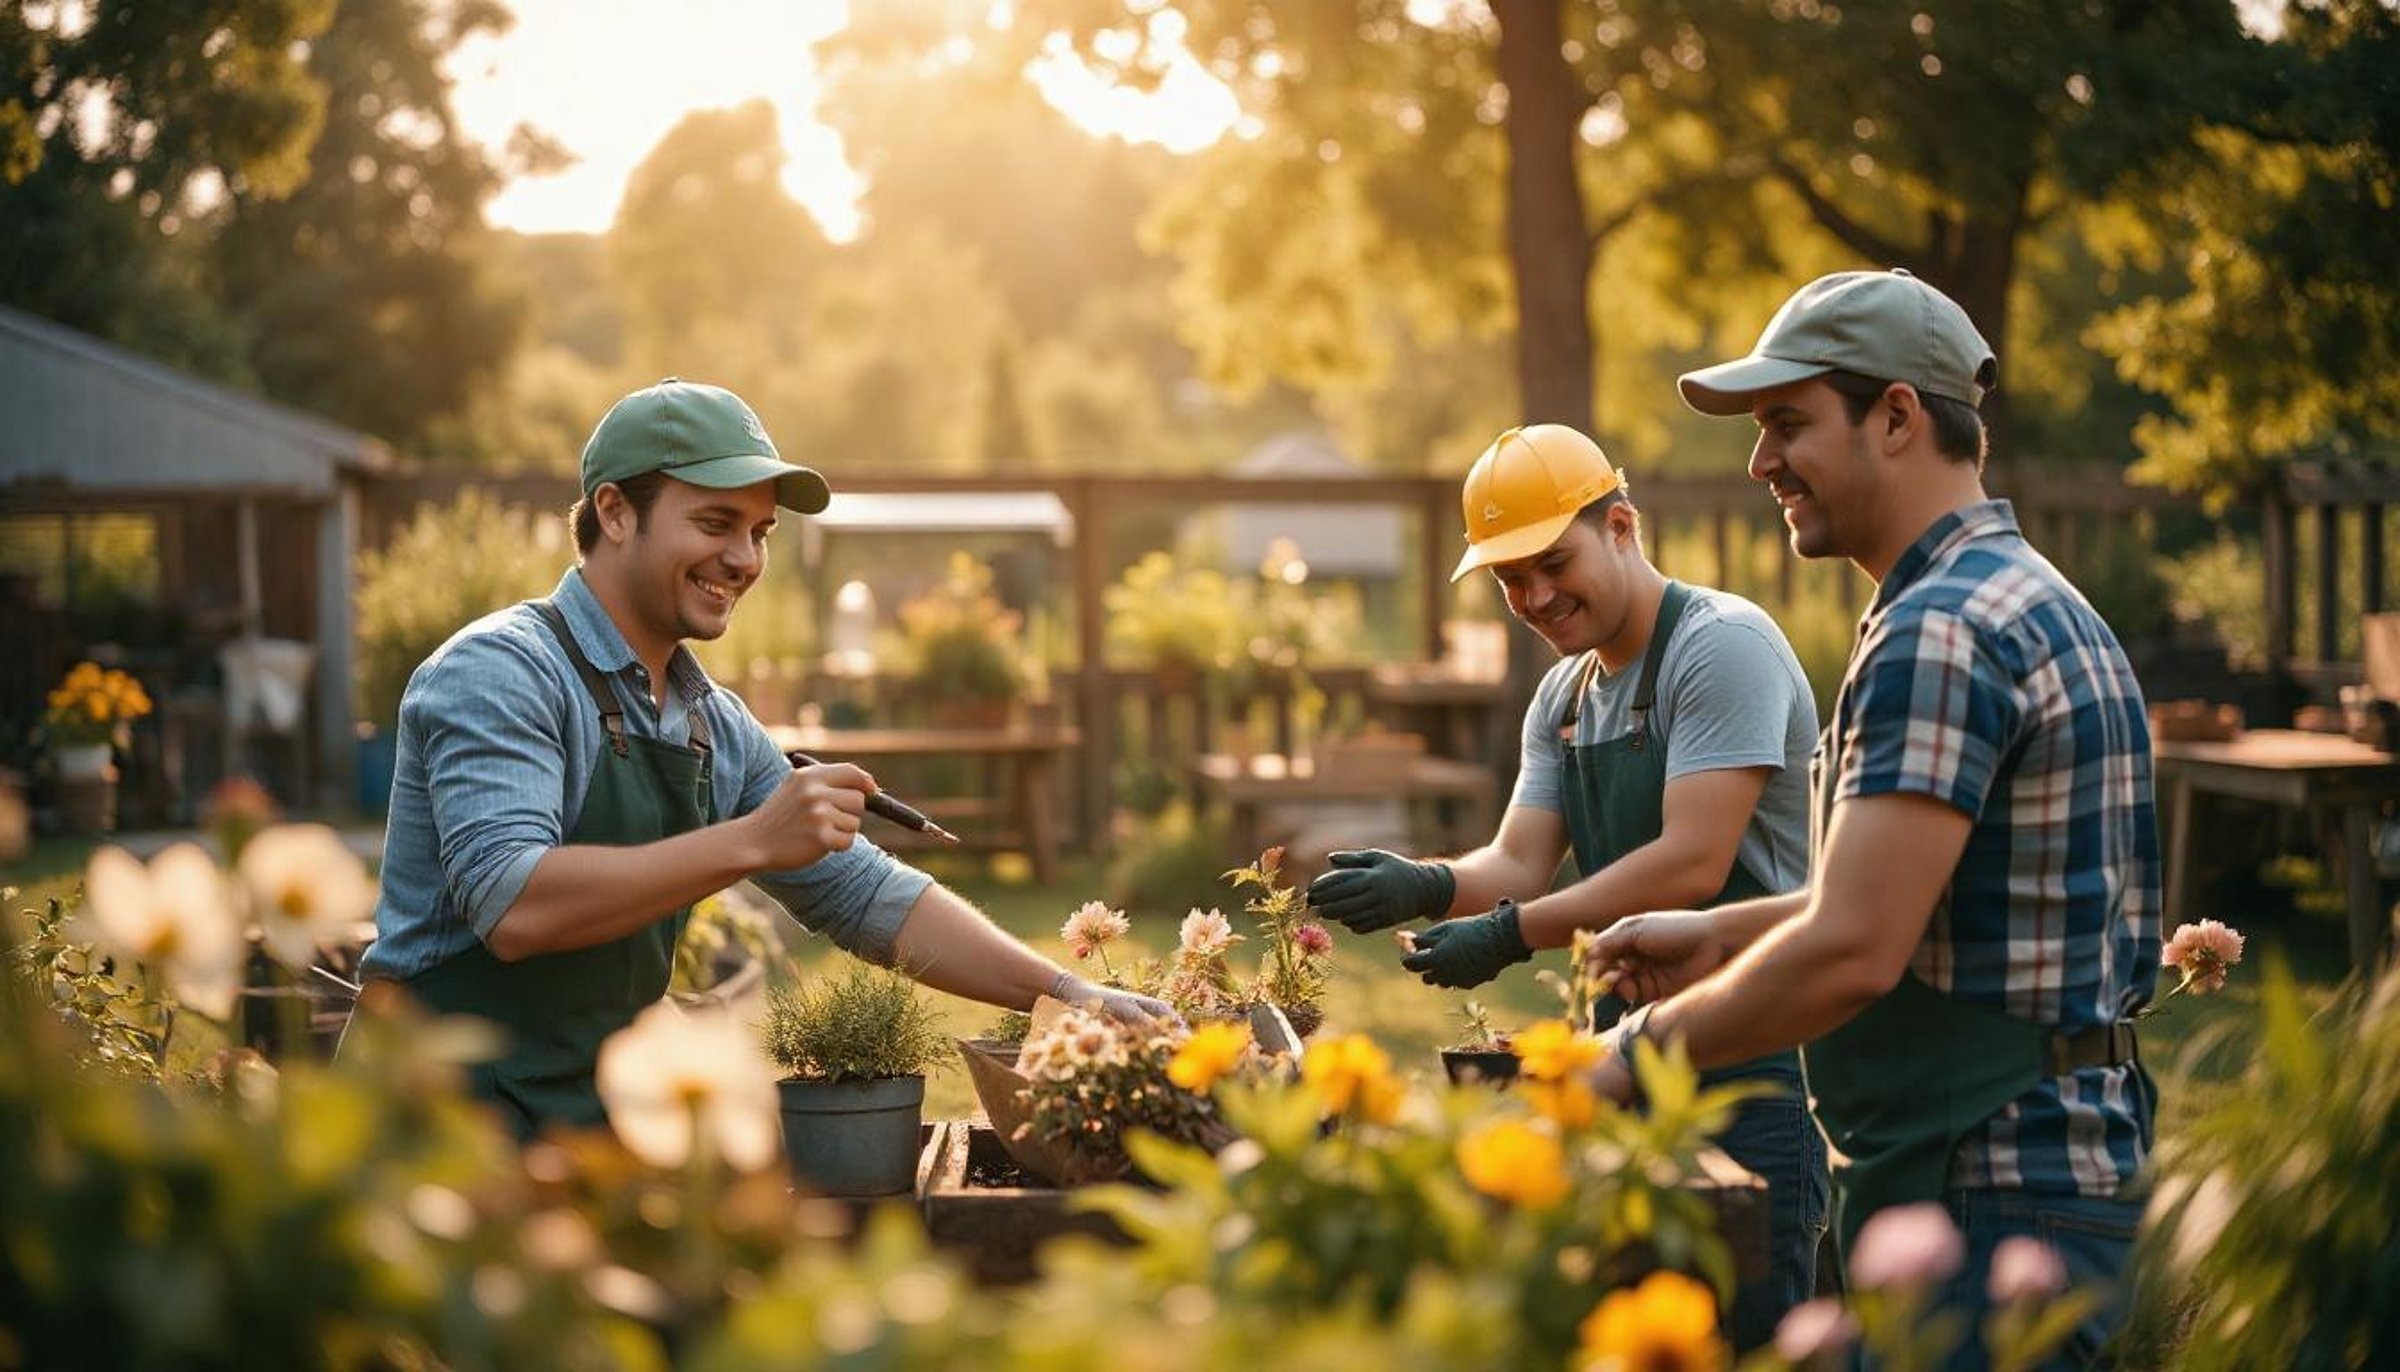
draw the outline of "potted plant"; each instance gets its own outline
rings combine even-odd
[[[113,762],[114,750],[128,745],[131,722],[149,714],[154,706],[140,684],[127,673],[84,660],[76,665],[49,694],[44,718],[52,757],[61,786],[61,807],[71,830],[84,833],[106,832],[114,827],[116,774]]]
[[[1505,1084],[1518,1076],[1519,1060],[1510,1046],[1508,1036],[1493,1030],[1488,1008],[1478,1001],[1468,1000],[1457,1011],[1462,1024],[1462,1033],[1458,1043],[1438,1049],[1446,1075],[1453,1084],[1463,1085],[1484,1082]]]
[[[991,570],[964,552],[953,552],[942,580],[898,607],[903,662],[911,679],[931,697],[936,722],[994,726],[1006,723],[1011,707],[1025,694],[1030,680],[1022,638],[1022,616],[1006,607],[994,592]]]
[[[946,1044],[933,1012],[908,977],[847,958],[842,965],[804,981],[779,979],[768,986],[762,1033],[767,1056],[788,1074],[778,1082],[785,1151],[796,1183],[830,1196],[874,1196],[909,1190],[920,1147],[925,1071],[939,1060]]]
[[[1146,555],[1102,593],[1107,615],[1107,639],[1110,659],[1156,672],[1170,694],[1188,694],[1202,675],[1229,669],[1246,637],[1242,611],[1232,586],[1221,573],[1208,568],[1180,569],[1170,553],[1155,551]]]
[[[1260,923],[1264,946],[1254,984],[1254,1002],[1278,1007],[1301,1039],[1312,1035],[1324,1020],[1323,1004],[1333,940],[1324,926],[1305,919],[1305,897],[1283,881],[1280,866],[1284,849],[1279,846],[1264,850],[1254,865],[1225,872],[1224,877],[1238,889],[1248,887],[1257,892],[1246,901],[1245,910]]]

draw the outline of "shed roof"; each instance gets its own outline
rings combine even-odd
[[[132,495],[201,491],[267,491],[306,496],[331,496],[345,472],[380,470],[390,464],[390,453],[378,440],[324,420],[208,382],[63,325],[0,305],[0,415],[0,487]]]

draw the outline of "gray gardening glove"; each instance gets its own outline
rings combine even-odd
[[[1402,959],[1403,968],[1419,974],[1428,985],[1453,988],[1470,988],[1487,982],[1514,964],[1528,960],[1533,952],[1521,935],[1519,910],[1512,901],[1504,900],[1492,912],[1440,922],[1414,936],[1414,949]]]
[[[1437,918],[1447,913],[1456,895],[1456,877],[1445,864],[1417,861],[1383,850],[1335,851],[1328,856],[1333,868],[1312,881],[1307,890],[1307,905],[1356,933],[1373,932],[1418,919]]]
[[[1051,990],[1053,998],[1084,1008],[1095,1008],[1117,1020],[1131,1023],[1182,1026],[1184,1019],[1171,1005],[1153,997],[1097,984],[1062,971]]]

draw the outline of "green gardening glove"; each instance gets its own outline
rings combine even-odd
[[[1369,933],[1420,918],[1437,918],[1447,913],[1456,893],[1455,877],[1447,865],[1413,860],[1384,850],[1336,851],[1328,855],[1333,868],[1314,879],[1307,889],[1307,905],[1356,933]]]
[[[1414,950],[1401,960],[1407,970],[1418,973],[1428,985],[1453,988],[1470,988],[1491,980],[1511,965],[1531,959],[1532,950],[1521,935],[1519,911],[1512,901],[1503,900],[1493,912],[1441,922],[1415,935]]]

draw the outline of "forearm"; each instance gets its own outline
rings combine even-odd
[[[1503,899],[1525,901],[1549,889],[1558,866],[1555,856],[1548,870],[1536,871],[1530,862],[1494,842],[1447,861],[1456,883],[1456,894],[1449,909],[1441,917],[1481,913],[1491,909]]]
[[[974,906],[937,884],[926,888],[909,911],[897,935],[895,965],[928,987],[988,1004],[1016,1010],[1029,1009],[1039,995],[1050,992],[1063,969],[993,923]]]
[[[761,869],[765,862],[742,820],[733,820],[635,846],[571,845],[553,848],[542,856],[518,896],[491,931],[487,944],[503,962],[588,947],[622,938]]]
[[[1568,947],[1577,930],[1601,931],[1625,916],[1650,910],[1699,907],[1724,887],[1727,867],[1664,837],[1626,853],[1617,861],[1561,890],[1520,904],[1520,931],[1527,945],[1535,949]]]
[[[1720,1067],[1801,1045],[1841,1025],[1891,988],[1888,960],[1846,936],[1841,928],[1804,916],[1773,921],[1742,953],[1720,971],[1658,1004],[1646,1029],[1655,1040],[1682,1039],[1696,1068]],[[1777,906],[1801,899],[1796,895],[1743,903],[1762,919]]]

